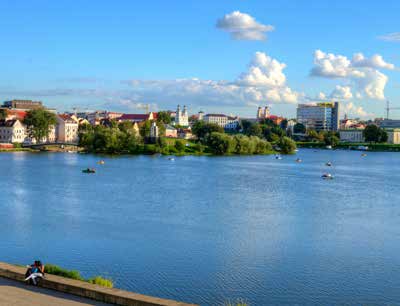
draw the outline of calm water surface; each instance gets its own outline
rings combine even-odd
[[[69,268],[80,270],[85,277],[101,274],[114,280],[115,286],[141,293],[207,305],[220,305],[225,301],[240,298],[254,305],[400,305],[400,153],[370,153],[363,158],[355,151],[324,151],[302,150],[295,156],[286,156],[280,161],[272,156],[236,157],[181,157],[171,161],[164,157],[132,157],[104,158],[106,165],[95,165],[100,158],[92,155],[11,153],[0,153],[0,261],[27,264],[37,258]],[[328,169],[336,178],[325,182],[319,176]],[[98,173],[91,175],[80,173],[87,166],[98,168]],[[331,160],[334,166],[329,169],[323,164]],[[294,163],[297,157],[303,158],[303,163]]]

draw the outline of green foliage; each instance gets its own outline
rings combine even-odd
[[[176,150],[179,152],[181,152],[185,150],[185,146],[184,142],[180,140],[176,140],[175,145]]]
[[[5,120],[7,117],[7,110],[5,109],[0,109],[0,120]]]
[[[381,142],[386,142],[388,138],[388,135],[386,131],[373,124],[370,124],[364,129],[363,134],[366,142],[378,142],[383,143]]]
[[[293,132],[295,133],[299,133],[303,134],[306,133],[306,128],[303,124],[299,123],[296,123],[293,128]]]
[[[112,280],[104,278],[100,276],[96,276],[96,277],[91,278],[87,280],[87,282],[109,288],[113,288],[113,284]]]
[[[296,143],[291,139],[285,136],[286,137],[283,137],[279,140],[278,145],[279,146],[282,153],[287,154],[293,154],[296,149]]]
[[[170,124],[172,120],[171,119],[170,113],[166,111],[160,111],[159,113],[158,111],[157,118],[157,122],[163,123],[166,124]]]
[[[140,151],[142,147],[142,140],[139,135],[137,135],[133,128],[126,124],[115,127],[97,126],[93,128],[88,128],[83,131],[81,130],[79,134],[79,145],[90,152],[115,154],[124,153],[136,153]]]
[[[198,121],[193,124],[192,128],[192,132],[199,140],[204,141],[208,135],[209,135],[214,132],[223,133],[224,129],[216,124],[208,123],[207,123],[203,121]]]
[[[261,126],[259,123],[253,123],[244,133],[248,136],[253,136],[262,137],[262,133],[263,133]]]
[[[323,133],[319,133],[312,129],[310,129],[306,132],[307,136],[307,139],[310,141],[322,141],[324,140],[324,136]]]
[[[52,264],[46,264],[45,267],[45,273],[59,276],[76,280],[84,281],[106,287],[111,288],[113,287],[113,283],[112,280],[104,278],[100,276],[96,276],[87,280],[86,280],[82,277],[78,271],[74,270],[68,270]]]
[[[84,279],[77,270],[67,270],[60,267],[59,266],[50,264],[46,264],[45,267],[45,273],[59,276],[72,279],[84,281]]]
[[[216,132],[212,132],[207,138],[206,142],[211,152],[216,155],[223,155],[228,154],[233,152],[235,143],[234,142],[232,137],[224,133]]]
[[[56,125],[57,122],[56,115],[44,109],[37,109],[28,111],[25,117],[23,122],[27,127],[29,137],[34,138],[37,142],[41,142],[48,137],[52,127]]]

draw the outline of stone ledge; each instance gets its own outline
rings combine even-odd
[[[181,302],[153,297],[139,294],[114,288],[107,288],[81,281],[70,279],[48,274],[46,274],[45,278],[40,282],[39,286],[46,288],[87,298],[106,303],[128,306],[197,306],[194,304],[189,304]],[[3,277],[24,282],[25,276],[26,268],[0,262],[0,277]]]

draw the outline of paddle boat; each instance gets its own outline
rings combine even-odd
[[[301,163],[303,161],[299,158],[297,158],[296,161],[297,163]]]
[[[329,173],[324,173],[321,177],[324,179],[333,179],[334,177]]]
[[[279,155],[275,155],[275,159],[280,160],[283,158]]]
[[[83,168],[82,173],[96,173],[96,170],[93,168],[86,168],[88,169],[84,169]]]
[[[104,165],[105,163],[105,161],[103,160],[101,160],[97,162],[97,164]]]
[[[364,153],[360,155],[363,157],[368,156],[366,155],[368,154]]]
[[[325,165],[330,167],[331,165],[332,167],[332,163],[331,162],[327,162]]]

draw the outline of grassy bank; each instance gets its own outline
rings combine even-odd
[[[72,279],[83,281],[94,284],[106,287],[111,288],[113,287],[113,283],[112,280],[104,278],[100,276],[96,276],[88,279],[84,279],[77,270],[68,270],[52,264],[46,264],[45,267],[45,273],[59,276]]]
[[[368,151],[387,152],[385,151],[392,152],[396,152],[400,151],[400,144],[377,143],[352,143],[342,142],[333,147],[336,149],[341,149],[356,150],[360,146],[368,147]],[[297,146],[300,148],[309,148],[326,149],[326,144],[321,142],[296,142]]]
[[[39,152],[39,150],[37,150],[29,148],[0,148],[0,153],[3,152]]]

